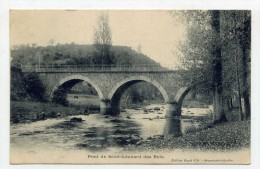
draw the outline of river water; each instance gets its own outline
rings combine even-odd
[[[190,132],[205,128],[211,123],[210,114],[211,108],[182,108],[182,115],[186,118],[176,119],[165,119],[165,110],[164,105],[154,105],[156,104],[145,107],[147,112],[142,109],[132,110],[134,109],[128,109],[117,117],[106,116],[98,114],[72,116],[64,118],[48,119],[43,121],[39,121],[27,124],[12,124],[10,129],[11,133],[10,142],[12,151],[16,152],[17,150],[29,153],[35,153],[43,151],[63,150],[64,151],[74,150],[85,151],[117,151],[126,146],[140,144],[145,141],[148,141],[156,137],[162,138],[172,135],[177,137]],[[70,122],[71,117],[78,117],[83,119],[83,122]],[[155,107],[159,108],[161,110],[154,110]]]

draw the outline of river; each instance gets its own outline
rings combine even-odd
[[[155,137],[163,138],[169,135],[178,137],[189,132],[193,132],[199,129],[206,128],[211,122],[209,113],[211,108],[182,108],[182,115],[186,118],[176,119],[165,119],[165,110],[164,105],[154,104],[145,107],[146,111],[144,109],[127,109],[117,117],[106,116],[98,114],[71,116],[64,118],[48,119],[43,121],[39,121],[26,124],[11,124],[10,131],[10,138],[11,152],[21,152],[30,154],[42,152],[51,152],[55,150],[60,150],[68,152],[73,150],[90,152],[103,151],[119,151],[125,146],[140,144],[144,141],[148,141]],[[72,117],[82,118],[84,122],[69,122]],[[156,106],[157,110],[154,110]]]

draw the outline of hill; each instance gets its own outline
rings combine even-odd
[[[45,46],[47,47],[31,45],[22,45],[14,47],[11,50],[12,63],[18,63],[24,65],[37,65],[40,61],[41,65],[47,64],[45,65],[52,64],[70,64],[74,65],[81,64],[100,64],[103,62],[95,56],[97,52],[95,47],[92,45],[81,45],[72,43],[70,44],[58,44],[54,46]],[[123,46],[111,46],[111,53],[113,57],[113,63],[116,64],[130,65],[137,64],[158,64],[147,56],[141,53],[138,53],[134,50],[129,47]]]

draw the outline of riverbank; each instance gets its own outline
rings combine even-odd
[[[157,151],[179,149],[182,151],[184,150],[201,151],[223,151],[245,149],[250,148],[250,126],[251,120],[246,120],[248,121],[243,121],[233,122],[218,124],[204,130],[195,132],[196,133],[191,133],[184,135],[180,137],[172,137],[168,136],[167,138],[154,138],[145,141],[141,144],[136,146],[128,147],[127,146],[126,150],[131,151],[136,151],[136,149],[143,151],[152,151],[156,150]]]
[[[59,104],[52,103],[48,102],[44,102],[22,101],[11,101],[11,115],[10,122],[13,123],[28,123],[46,119],[49,118],[53,118],[64,117],[72,115],[81,115],[93,113],[98,113],[99,111],[99,103],[98,101],[94,99],[91,103],[91,104],[76,105],[65,107]],[[151,102],[147,103],[132,104],[127,107],[130,109],[139,109],[152,104],[154,102],[157,104],[159,103],[155,101]],[[194,103],[192,102],[187,102],[189,103],[184,103],[189,105],[189,107],[193,107]],[[183,114],[183,118],[195,118],[196,116],[192,117],[184,115]],[[86,100],[83,102],[90,103],[87,101],[91,100],[92,96],[86,101]],[[203,103],[196,103],[197,106]],[[201,117],[197,117],[198,120]]]
[[[165,103],[160,100],[151,100],[147,101],[135,103],[132,103],[128,105],[125,105],[120,108],[124,109],[140,109],[150,105],[159,104],[165,105]],[[186,101],[184,100],[182,104],[182,108],[209,108],[211,105],[198,101]]]
[[[48,119],[49,118],[53,118],[64,117],[72,115],[78,115],[82,114],[89,113],[89,108],[87,112],[86,110],[85,112],[86,108],[74,107],[65,107],[61,105],[53,103],[39,102],[35,102],[11,101],[10,122],[13,123],[25,123]]]

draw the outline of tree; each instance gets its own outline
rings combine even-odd
[[[35,58],[38,59],[38,67],[40,68],[41,67],[42,57],[43,59],[42,52],[39,50],[38,50],[35,55]]]
[[[142,52],[142,46],[139,44],[137,48],[137,54],[141,54]]]
[[[250,115],[250,64],[251,36],[251,15],[250,11],[223,11],[222,19],[223,25],[223,40],[224,57],[227,64],[225,69],[228,69],[229,73],[226,74],[230,76],[230,72],[234,72],[237,76],[232,80],[237,84],[233,84],[229,81],[230,85],[230,89],[238,93],[239,109],[241,119],[248,118]],[[241,101],[243,97],[244,113],[242,110],[242,105]]]
[[[244,100],[245,114],[246,118],[249,118],[251,114],[250,103],[250,75],[250,63],[251,57],[250,59],[251,43],[251,12],[249,11],[243,11],[242,15],[242,26],[240,30],[239,42],[241,46],[242,50],[242,73],[242,77],[243,91],[242,93]]]
[[[212,64],[213,68],[213,94],[213,101],[214,105],[213,106],[215,114],[216,121],[225,121],[226,119],[224,112],[223,105],[223,95],[222,76],[222,58],[220,42],[221,42],[220,29],[220,11],[214,10],[212,11],[210,11],[211,19],[211,23],[213,34],[215,34],[215,39],[214,37],[213,43],[215,46],[212,51],[213,60]]]
[[[198,84],[201,88],[210,89],[208,92],[212,91],[213,71],[212,63],[213,61],[212,52],[215,46],[212,40],[215,38],[213,32],[211,28],[211,20],[210,15],[208,11],[178,11],[177,15],[181,21],[186,25],[186,39],[179,44],[178,48],[180,52],[179,54],[180,68],[186,71],[180,72],[182,75],[182,80],[185,84],[194,83]],[[176,12],[173,13],[176,15]]]
[[[96,57],[98,57],[97,60],[101,60],[98,58],[101,58],[102,62],[102,64],[110,64],[114,63],[113,55],[112,54],[110,50],[110,49],[112,45],[112,41],[111,30],[109,24],[109,17],[107,13],[101,13],[100,17],[99,15],[97,26],[95,27],[94,34],[94,46],[95,46],[97,50]]]
[[[183,11],[180,15],[185,18],[185,23],[188,29],[187,32],[187,40],[180,45],[180,50],[181,52],[180,59],[183,68],[187,70],[184,76],[184,80],[189,83],[198,84],[197,88],[199,88],[198,86],[206,92],[212,93],[213,96],[214,118],[215,122],[221,121],[225,121],[226,119],[223,108],[223,104],[222,75],[222,66],[221,49],[220,26],[220,11]]]
[[[189,81],[193,83],[202,83],[202,88],[209,89],[213,93],[214,103],[214,111],[216,116],[216,120],[219,121],[225,120],[223,105],[227,105],[232,106],[232,95],[236,94],[240,95],[240,89],[244,99],[245,111],[246,116],[250,117],[250,101],[249,97],[250,89],[250,82],[249,78],[250,70],[249,64],[250,60],[250,55],[251,17],[249,11],[185,11],[180,15],[185,16],[184,21],[188,28],[187,33],[187,40],[180,45],[181,54],[180,58],[183,68],[187,70],[184,76],[184,80],[187,82]],[[240,104],[240,115],[242,119],[242,107]],[[241,96],[239,96],[239,101],[241,100]],[[203,85],[203,82],[208,85]]]
[[[49,41],[49,45],[52,46],[53,46],[55,41],[53,40],[55,39],[50,39]]]

